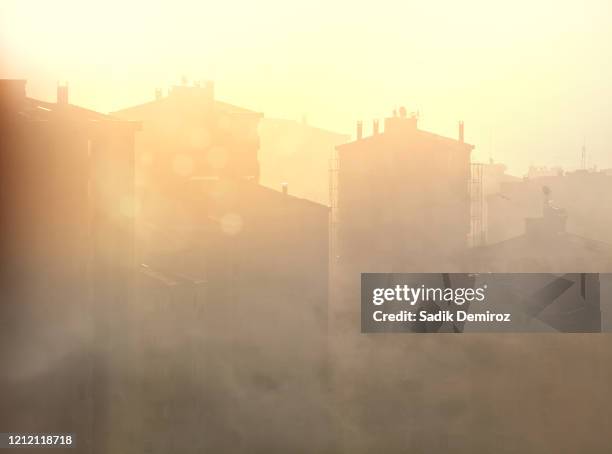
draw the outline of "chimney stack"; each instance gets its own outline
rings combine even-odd
[[[363,125],[362,121],[358,121],[357,124],[357,133],[356,131],[357,137],[356,135],[357,140],[358,140],[362,139],[363,129]]]
[[[373,123],[373,135],[378,135],[379,133],[379,120],[374,120]]]
[[[155,91],[155,100],[158,100],[162,98],[163,96],[162,89],[160,88],[156,88]]]
[[[56,101],[58,105],[67,105],[68,103],[68,84],[64,85],[63,86],[58,84],[57,89],[57,101]]]
[[[281,186],[282,186],[282,191],[283,195],[288,195],[288,183],[284,182]]]
[[[460,143],[464,143],[464,123],[465,122],[461,121],[459,123],[459,141]]]

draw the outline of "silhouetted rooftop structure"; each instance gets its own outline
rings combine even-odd
[[[259,164],[257,154],[259,146],[257,127],[263,114],[216,100],[212,81],[202,85],[181,85],[172,87],[165,97],[160,89],[156,91],[154,100],[114,112],[114,116],[124,119],[142,121],[143,129],[136,141],[138,186],[150,186],[159,189],[192,177],[205,176],[225,176],[250,178],[259,181]]]
[[[338,248],[335,253],[339,261],[369,270],[425,271],[431,268],[436,271],[447,265],[449,257],[466,247],[470,224],[470,201],[468,184],[470,180],[470,154],[474,147],[464,141],[464,125],[460,122],[457,140],[418,129],[418,114],[407,114],[404,108],[399,113],[384,120],[384,131],[380,131],[376,122],[373,126],[373,136],[363,137],[363,123],[358,122],[356,140],[338,146],[337,181],[337,207],[334,218]]]
[[[104,114],[69,103],[67,85],[58,85],[56,102],[43,101],[26,96],[26,80],[16,79],[0,79],[0,103],[2,111],[5,116],[10,114],[17,115],[22,119],[33,121],[45,121],[57,119],[60,114],[63,121],[78,120],[116,122],[125,126],[129,126],[134,130],[139,130],[140,124],[136,122],[126,122],[110,115]]]
[[[263,118],[260,123],[259,130],[261,145],[259,153],[261,169],[261,183],[275,189],[282,187],[282,183],[287,183],[289,193],[328,205],[330,204],[329,179],[330,160],[334,153],[335,146],[346,142],[350,139],[349,135],[341,134],[313,126],[303,121]]]
[[[457,149],[470,151],[474,149],[474,145],[469,144],[461,140],[461,138],[454,139],[446,137],[427,131],[422,130],[417,127],[418,121],[418,115],[415,113],[408,116],[395,116],[389,117],[384,120],[384,130],[381,132],[373,128],[373,134],[363,138],[363,129],[358,126],[358,132],[356,140],[336,147],[339,150],[360,148],[363,146],[374,146],[388,147],[398,145],[408,146],[425,145],[431,147],[439,145],[453,147]],[[460,131],[464,128],[461,126]]]
[[[541,215],[541,196],[543,187],[548,187],[552,191],[554,203],[564,207],[568,212],[567,231],[582,236],[612,244],[612,211],[603,208],[612,204],[612,176],[605,171],[579,170],[570,172],[540,176],[534,176],[516,181],[501,182],[498,192],[487,196],[487,242],[494,243],[520,235],[524,229],[524,219],[528,217],[537,217]]]
[[[590,272],[595,273],[612,272],[612,244],[587,238],[567,232],[566,226],[568,218],[567,210],[552,205],[552,192],[547,186],[543,187],[544,199],[541,216],[525,218],[524,233],[518,236],[479,248],[471,249],[470,254],[473,260],[470,271],[487,272],[530,272],[553,273]]]

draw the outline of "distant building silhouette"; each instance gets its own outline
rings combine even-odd
[[[486,197],[492,194],[499,193],[502,183],[515,182],[521,181],[522,178],[511,175],[507,173],[507,167],[502,163],[492,161],[483,164],[483,195]]]
[[[145,442],[151,444],[151,452],[164,452],[173,439],[176,446],[191,446],[203,451],[226,451],[229,445],[267,446],[272,453],[286,451],[295,442],[290,435],[278,434],[275,429],[287,419],[298,425],[307,425],[312,436],[301,444],[317,451],[327,447],[330,440],[330,419],[322,392],[326,379],[322,374],[327,363],[328,208],[240,179],[194,179],[174,201],[177,211],[192,213],[190,217],[174,223],[158,224],[152,242],[165,244],[168,248],[162,253],[157,247],[147,250],[138,288],[138,301],[147,306],[149,313],[139,321],[141,361],[138,366],[147,379],[148,392],[142,395],[141,408],[144,415]],[[307,399],[309,411],[293,403]]]
[[[349,141],[350,136],[311,126],[304,121],[300,122],[290,120],[265,118],[260,121],[259,130],[261,141],[261,147],[259,152],[261,169],[261,184],[276,189],[286,182],[291,194],[327,205],[330,205],[329,180],[329,168],[330,160],[334,154],[335,146]]]
[[[128,120],[142,121],[144,126],[136,141],[136,153],[139,187],[145,186],[150,190],[163,190],[167,187],[190,178],[215,176],[244,177],[259,181],[258,149],[260,144],[257,129],[262,114],[216,100],[213,81],[201,86],[197,85],[191,86],[184,85],[171,87],[166,97],[157,89],[153,100],[143,104],[122,109],[111,114],[116,117]]]
[[[470,199],[469,195],[470,157],[473,146],[462,141],[464,125],[460,124],[460,139],[451,139],[418,129],[416,114],[409,116],[403,107],[399,115],[385,119],[383,132],[378,132],[368,137],[362,137],[363,129],[360,122],[357,132],[357,140],[338,146],[337,179],[337,204],[334,217],[337,245],[334,253],[340,264],[362,271],[440,271],[448,266],[450,257],[467,246],[467,239],[470,228]]]
[[[551,188],[554,203],[565,208],[568,212],[567,231],[585,237],[612,244],[612,212],[605,207],[612,205],[612,176],[605,171],[595,171],[580,170],[559,174],[526,178],[518,181],[501,183],[499,191],[487,197],[488,214],[487,219],[487,239],[489,243],[495,243],[515,237],[524,232],[524,218],[529,217],[541,216],[541,191],[544,186]]]
[[[401,108],[391,117],[385,119],[383,129],[379,123],[372,124],[373,134],[368,136],[363,123],[357,123],[356,140],[337,147],[337,158],[332,168],[332,268],[330,327],[335,356],[334,367],[335,385],[342,390],[342,399],[339,404],[345,428],[344,452],[373,452],[381,449],[380,440],[360,435],[356,437],[350,427],[363,427],[363,421],[371,421],[373,408],[385,428],[396,427],[397,433],[405,434],[405,424],[383,408],[392,400],[396,408],[413,408],[416,413],[429,411],[431,399],[414,399],[415,394],[397,393],[410,370],[414,369],[411,353],[422,339],[393,335],[359,335],[361,328],[360,298],[361,290],[361,273],[384,272],[408,273],[413,272],[442,273],[460,271],[460,255],[467,250],[471,224],[471,152],[474,147],[465,142],[464,127],[460,122],[456,139],[445,137],[418,129],[418,116]],[[416,433],[401,437],[383,447],[383,451],[420,451],[424,445],[417,441],[421,435]],[[379,389],[382,394],[388,382],[394,384],[387,388],[387,400],[383,404],[379,399],[379,391],[369,396],[369,389]]]
[[[524,234],[483,247],[471,249],[468,254],[471,258],[469,268],[473,272],[532,273],[593,273],[612,272],[612,244],[591,239],[568,232],[566,226],[571,218],[565,209],[555,207],[552,203],[550,187],[544,186],[544,202],[541,206],[541,215],[524,219]]]
[[[528,170],[527,177],[528,178],[548,177],[555,176],[563,176],[564,172],[563,168],[558,166],[553,167],[539,166],[530,166]]]
[[[313,436],[303,444],[311,451],[329,451],[329,415],[322,396],[326,383],[328,285],[328,207],[293,195],[290,189],[282,193],[280,183],[274,190],[258,184],[259,174],[257,125],[262,115],[214,100],[211,83],[203,87],[174,87],[169,95],[143,105],[119,111],[115,115],[143,122],[142,137],[137,138],[138,189],[140,208],[137,230],[137,259],[141,265],[137,280],[136,301],[146,307],[137,317],[140,344],[136,345],[138,369],[145,371],[147,391],[141,394],[140,406],[146,417],[141,426],[145,436],[137,440],[147,452],[167,452],[181,447],[209,452],[226,451],[228,446],[245,446],[273,452],[290,451],[294,440],[273,430],[287,420],[309,428]],[[296,396],[309,401],[313,411],[303,412],[292,404]],[[277,419],[274,424],[262,423],[261,413]],[[168,341],[158,340],[166,332]]]

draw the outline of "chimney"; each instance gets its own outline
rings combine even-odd
[[[163,97],[163,93],[161,88],[156,88],[155,91],[155,100],[158,100],[162,98]]]
[[[284,182],[281,186],[282,186],[282,191],[283,195],[288,195],[288,183]]]
[[[356,136],[357,140],[363,139],[362,138],[363,130],[363,125],[362,121],[358,121],[357,124],[357,129]]]
[[[379,133],[379,120],[374,120],[373,123],[373,135],[378,135]]]
[[[56,101],[58,105],[67,105],[68,103],[68,84],[67,84],[63,86],[58,84],[57,89],[57,101]]]
[[[411,113],[409,117],[406,107],[401,106],[398,113],[397,109],[393,111],[393,117],[385,118],[384,121],[384,132],[386,136],[388,134],[393,135],[400,135],[411,134],[417,130],[418,117],[417,113]]]
[[[460,143],[464,143],[464,122],[462,121],[460,121],[458,127],[459,130],[458,139]]]

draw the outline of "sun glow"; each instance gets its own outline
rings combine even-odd
[[[53,99],[54,81],[70,81],[71,101],[106,112],[151,99],[155,87],[166,87],[184,75],[191,79],[215,79],[219,98],[263,112],[270,117],[300,118],[305,113],[314,124],[352,134],[354,122],[386,116],[398,104],[421,112],[422,127],[454,137],[457,120],[466,120],[466,140],[476,145],[475,158],[482,160],[494,157],[518,173],[531,163],[576,167],[581,143],[588,136],[593,160],[603,166],[612,166],[610,135],[603,126],[612,113],[612,108],[601,101],[610,97],[607,81],[612,78],[610,47],[610,2],[597,0],[560,2],[519,0],[511,3],[481,0],[414,2],[385,1],[358,5],[353,2],[290,2],[277,0],[213,2],[189,1],[157,2],[107,2],[8,0],[0,4],[0,49],[3,77],[28,78],[30,95]]]

